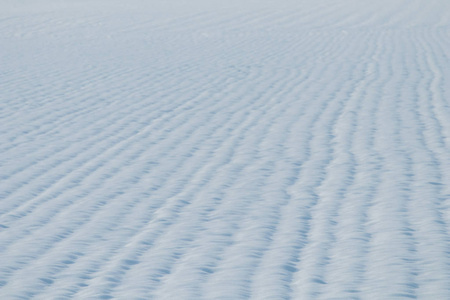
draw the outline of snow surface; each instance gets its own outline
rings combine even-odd
[[[450,299],[450,0],[353,0],[211,1],[1,0],[0,5],[0,299],[404,299]]]

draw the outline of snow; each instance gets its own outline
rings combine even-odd
[[[134,0],[128,1],[2,0],[0,10],[0,299],[450,299],[450,56],[450,1],[441,0],[286,0],[278,1]]]

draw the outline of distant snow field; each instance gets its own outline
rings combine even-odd
[[[120,0],[4,0],[0,2],[0,299],[375,299],[450,299],[450,0],[239,0],[226,1],[210,0]]]

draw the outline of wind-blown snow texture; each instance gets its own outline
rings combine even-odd
[[[4,1],[0,8],[0,299],[450,299],[450,0],[404,0],[202,1]]]

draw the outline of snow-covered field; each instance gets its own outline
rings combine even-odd
[[[0,299],[450,299],[450,0],[232,0],[75,1],[63,0],[1,0],[0,5]]]

